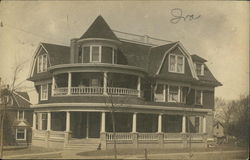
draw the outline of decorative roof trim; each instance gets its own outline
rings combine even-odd
[[[83,38],[85,39],[80,39],[76,41],[78,42],[91,41],[96,41],[94,40],[99,41],[110,41],[111,42],[120,44],[121,42],[117,40],[108,39],[102,38]]]

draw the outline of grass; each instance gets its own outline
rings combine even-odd
[[[49,148],[51,149],[40,147],[33,146],[31,147],[6,147],[3,152],[3,155],[6,156],[21,155],[28,154],[43,153],[50,152],[59,151],[59,149],[53,149]]]
[[[219,147],[210,148],[198,149],[193,148],[192,151],[193,152],[206,152],[218,151],[222,151],[241,150],[246,150],[247,148],[231,146],[217,146]],[[77,155],[82,156],[113,156],[114,154],[114,150],[112,149],[108,150],[101,150],[95,151],[83,152],[77,153]],[[186,149],[147,149],[148,155],[153,154],[158,154],[175,153],[186,153],[190,150]],[[145,154],[145,150],[143,149],[117,149],[117,154],[120,155],[143,155]]]

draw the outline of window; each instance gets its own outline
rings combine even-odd
[[[41,86],[41,94],[40,92],[41,95],[40,99],[43,100],[48,100],[48,84],[44,84],[42,85]]]
[[[204,75],[204,64],[198,63],[196,63],[194,64],[197,75]]]
[[[91,81],[90,86],[95,87],[101,86],[100,85],[99,79],[95,78],[96,79],[91,79]]]
[[[203,103],[203,92],[200,90],[195,90],[195,104],[200,105],[204,104]]]
[[[178,99],[179,93],[178,95],[179,90],[179,87],[177,86],[169,86],[169,91],[168,95],[169,95],[168,101],[171,102],[179,102],[179,97]]]
[[[92,46],[92,57],[91,62],[100,62],[100,53],[101,49],[100,48],[102,47],[98,46]]]
[[[183,56],[171,54],[169,56],[169,72],[184,73],[184,64],[185,60]]]
[[[43,127],[40,129],[44,130],[47,130],[47,113],[42,113],[41,121],[42,125],[41,127]]]
[[[155,97],[154,97],[156,102],[164,102],[165,101],[164,94],[164,84],[157,84],[155,90]]]
[[[26,140],[26,128],[17,128],[16,131],[16,140]]]
[[[115,48],[107,46],[95,45],[91,46],[84,46],[79,48],[78,59],[78,63],[82,63],[97,62],[105,63],[116,64],[117,62],[117,51]]]
[[[44,54],[37,57],[37,71],[38,73],[47,71],[47,56],[48,55]]]
[[[23,110],[19,110],[17,113],[17,119],[20,120],[24,120],[24,111]]]

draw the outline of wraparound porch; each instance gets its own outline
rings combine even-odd
[[[135,147],[146,146],[163,147],[168,143],[168,147],[172,145],[185,147],[188,142],[190,142],[202,145],[206,144],[207,135],[206,132],[206,117],[204,116],[197,118],[197,116],[177,115],[155,114],[133,113],[116,113],[116,135],[114,135],[112,128],[111,114],[108,112],[72,112],[68,111],[66,112],[40,112],[34,113],[33,136],[34,141],[40,140],[45,142],[44,143],[47,147],[51,147],[50,143],[60,143],[59,147],[62,147],[77,139],[81,140],[86,139],[100,139],[96,142],[101,144],[101,148],[112,148],[114,141],[121,147]],[[60,122],[60,125],[56,125],[56,122]]]

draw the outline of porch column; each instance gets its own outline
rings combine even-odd
[[[71,72],[68,72],[68,93],[66,94],[70,95],[71,93],[71,84],[72,76]]]
[[[101,133],[105,133],[105,112],[102,112],[101,115]]]
[[[206,117],[204,115],[203,120],[203,133],[206,133]]]
[[[55,76],[53,74],[52,81],[52,88],[51,92],[52,96],[54,95],[55,83]]]
[[[138,92],[138,97],[141,97],[141,77],[139,75],[138,78],[137,88]]]
[[[36,117],[36,112],[33,112],[33,128],[34,130],[37,129],[36,126],[36,121],[37,115]]]
[[[89,112],[87,112],[86,115],[86,137],[88,140],[89,134]]]
[[[133,113],[133,118],[132,131],[134,134],[136,131],[136,124],[137,122],[136,121],[137,113]]]
[[[162,131],[162,114],[159,114],[158,117],[158,133],[161,133]]]
[[[47,115],[47,131],[50,131],[51,129],[51,112],[48,112]]]
[[[182,133],[186,133],[186,117],[187,116],[183,115],[182,120]]]
[[[66,132],[70,132],[70,112],[68,110],[66,113]]]
[[[103,88],[104,86],[103,94],[106,95],[107,95],[107,72],[104,72],[104,79],[103,83],[104,81],[103,86],[104,84]]]
[[[166,84],[164,84],[163,87],[163,101],[166,102]]]

